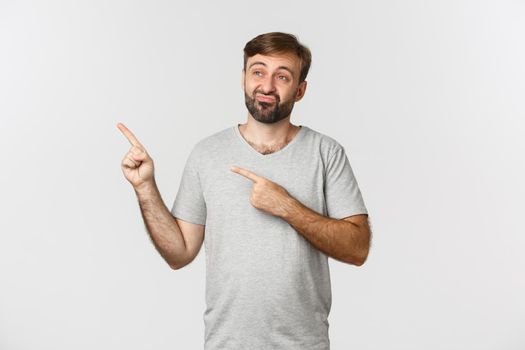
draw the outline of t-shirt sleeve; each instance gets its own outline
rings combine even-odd
[[[187,158],[182,175],[178,191],[175,198],[171,211],[173,216],[182,220],[197,224],[205,225],[206,219],[206,204],[204,198],[200,179],[197,164],[197,157],[195,147]]]
[[[341,219],[350,216],[360,214],[368,214],[362,195],[345,151],[343,146],[338,146],[333,154],[331,154],[325,169],[325,175],[324,192],[327,212],[327,216],[334,219]]]

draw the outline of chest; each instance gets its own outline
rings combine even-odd
[[[230,167],[234,165],[248,170],[280,185],[292,196],[308,207],[321,213],[324,211],[324,169],[321,158],[310,157],[307,161],[299,157],[274,160],[243,159],[233,156],[222,159],[213,159],[209,160],[204,174],[201,178],[203,194],[209,214],[219,213],[223,215],[233,212],[237,213],[245,211],[251,206],[250,199],[253,183],[250,179],[231,171]]]

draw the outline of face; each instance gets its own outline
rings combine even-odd
[[[249,58],[246,64],[246,71],[243,70],[242,79],[243,88],[245,96],[245,104],[251,116],[257,121],[268,124],[277,122],[290,116],[292,110],[295,103],[303,97],[306,87],[306,81],[299,83],[300,67],[300,59],[293,54],[285,54],[268,56],[258,54]]]

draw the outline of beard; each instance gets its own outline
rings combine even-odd
[[[245,104],[248,110],[255,120],[268,124],[279,122],[289,116],[292,112],[295,101],[292,99],[280,103],[280,100],[279,96],[273,94],[267,95],[257,90],[253,92],[253,96],[249,96],[245,91]],[[273,96],[276,100],[271,103],[258,101],[255,97],[257,93],[266,96]]]

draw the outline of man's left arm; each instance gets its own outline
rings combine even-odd
[[[363,265],[367,258],[369,250],[371,234],[369,226],[367,214],[360,214],[347,217],[343,219],[335,219],[324,216],[307,207],[293,197],[289,196],[283,206],[279,216],[286,221],[297,231],[315,247],[327,255],[340,261],[359,266]]]
[[[334,219],[321,215],[307,207],[288,193],[282,186],[252,172],[246,169],[234,166],[231,170],[251,180],[253,184],[250,202],[256,208],[285,220],[309,241],[315,247],[327,255],[340,261],[360,266],[364,263],[368,255],[370,239],[371,235],[366,214],[353,215],[343,219]]]

